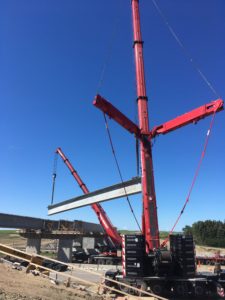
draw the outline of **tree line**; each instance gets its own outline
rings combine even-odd
[[[184,234],[192,234],[196,243],[200,245],[216,247],[225,247],[225,222],[212,220],[208,220],[204,221],[199,221],[194,223],[190,226],[186,225],[183,229]]]

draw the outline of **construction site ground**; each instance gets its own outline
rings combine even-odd
[[[0,243],[4,244],[6,245],[17,249],[24,250],[26,246],[26,238],[21,237],[16,231],[1,231],[0,229]],[[219,250],[221,255],[225,255],[225,248],[216,248],[196,245],[196,255],[202,255],[211,256],[215,255],[216,251],[217,253]],[[47,253],[50,252],[55,249],[56,245],[56,240],[42,239],[42,243],[41,247],[42,251]]]
[[[23,299],[30,300],[53,299],[57,300],[66,299],[70,300],[75,299],[89,299],[87,293],[81,290],[77,289],[67,288],[62,286],[58,286],[53,283],[45,278],[39,276],[35,276],[31,274],[27,274],[23,271],[19,271],[14,269],[10,266],[0,263],[0,300],[4,299],[23,300]],[[93,295],[90,299],[95,299]],[[97,296],[96,299],[99,299]]]
[[[0,300],[5,299],[13,300],[30,299],[28,300],[52,299],[56,300],[61,299],[101,299],[103,298],[83,290],[84,287],[89,288],[89,286],[85,285],[81,282],[77,282],[77,288],[69,288],[62,284],[56,285],[54,281],[40,276],[35,276],[32,274],[26,274],[24,270],[20,271],[12,268],[12,266],[6,264],[0,263]],[[22,238],[17,233],[2,234],[0,233],[0,243],[19,249],[24,250],[26,243],[26,239]],[[207,247],[197,246],[196,249],[197,254],[206,255],[213,255],[216,251],[220,250],[221,254],[225,255],[225,249],[211,248]],[[100,278],[92,276],[88,277],[89,275],[82,274],[82,269],[88,269],[89,265],[81,265],[81,278],[91,280],[89,281],[98,282]],[[48,249],[54,248],[53,246],[55,242],[47,240],[42,242],[43,246],[44,252]],[[213,271],[213,266],[198,266],[198,271]],[[104,269],[111,268],[113,266],[104,266]],[[103,272],[103,269],[98,272]]]

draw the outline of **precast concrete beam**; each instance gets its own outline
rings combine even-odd
[[[138,177],[131,180],[121,183],[108,187],[80,196],[71,199],[52,205],[48,206],[48,215],[51,215],[78,208],[80,207],[92,205],[92,204],[111,200],[129,196],[130,195],[134,195],[142,192],[141,178]]]
[[[104,234],[104,231],[101,225],[93,223],[76,220],[72,221],[62,220],[52,220],[36,218],[24,216],[8,214],[0,213],[0,228],[10,228],[23,229],[27,231],[21,233],[23,234],[31,233],[34,231],[38,231],[41,233],[46,233],[65,232],[77,234]]]

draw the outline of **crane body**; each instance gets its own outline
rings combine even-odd
[[[96,96],[93,104],[98,108],[139,139],[140,143],[141,168],[142,180],[142,203],[143,207],[142,222],[142,235],[123,235],[122,240],[122,273],[109,271],[106,275],[120,282],[128,282],[132,285],[141,286],[144,290],[150,288],[155,294],[173,296],[185,296],[202,297],[215,294],[224,297],[225,280],[225,275],[221,274],[217,274],[213,279],[211,275],[196,273],[194,242],[192,236],[170,235],[170,249],[160,248],[157,211],[156,196],[155,190],[151,140],[158,134],[165,134],[181,127],[198,121],[210,115],[215,114],[223,109],[223,100],[219,99],[193,110],[161,125],[157,126],[150,130],[149,123],[148,100],[146,90],[143,51],[143,44],[140,25],[139,0],[131,0],[134,44],[133,43],[136,75],[136,83],[138,114],[138,125],[131,121],[126,116],[100,95]]]
[[[128,118],[109,102],[100,95],[97,95],[94,100],[93,105],[98,108],[123,127],[138,138],[140,142],[142,185],[142,201],[143,205],[142,224],[142,232],[145,237],[146,243],[146,252],[148,253],[154,249],[160,247],[159,240],[158,220],[157,213],[156,197],[154,179],[153,161],[152,156],[151,139],[160,134],[165,134],[191,123],[195,123],[208,116],[214,114],[223,110],[223,99],[218,99],[173,119],[150,130],[149,125],[148,100],[146,92],[143,51],[143,43],[141,33],[140,25],[139,0],[131,0],[133,24],[134,47],[134,54],[136,70],[136,78],[137,100],[139,125],[136,124]]]
[[[138,117],[138,124],[136,124],[128,118],[108,101],[100,95],[96,95],[93,104],[99,109],[136,137],[140,143],[142,195],[142,233],[135,235],[125,235],[121,238],[109,220],[104,211],[99,204],[91,204],[98,216],[100,221],[107,233],[117,245],[122,245],[122,272],[118,271],[113,271],[106,272],[106,276],[113,279],[118,283],[113,283],[106,280],[104,284],[113,285],[120,288],[119,282],[123,282],[142,287],[142,289],[151,289],[154,293],[159,295],[205,297],[216,295],[224,298],[225,278],[225,273],[209,274],[201,274],[196,272],[194,242],[192,236],[174,235],[170,235],[170,249],[160,247],[156,197],[154,177],[152,150],[152,139],[159,134],[166,134],[179,128],[198,121],[210,115],[214,115],[223,110],[224,106],[223,99],[218,99],[204,105],[164,123],[151,129],[149,123],[148,99],[146,89],[143,50],[143,42],[141,33],[139,4],[139,0],[131,0],[133,27],[133,45],[135,64]],[[90,193],[79,176],[61,150],[58,148],[58,152],[70,170],[85,194]]]

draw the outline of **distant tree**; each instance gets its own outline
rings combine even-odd
[[[192,227],[188,225],[186,225],[182,230],[184,233],[185,234],[187,235],[192,234]]]
[[[200,245],[204,245],[216,247],[225,247],[225,222],[218,221],[212,220],[208,220],[204,221],[199,221],[192,224],[192,226],[185,226],[182,231],[186,234],[192,234],[196,242]]]

